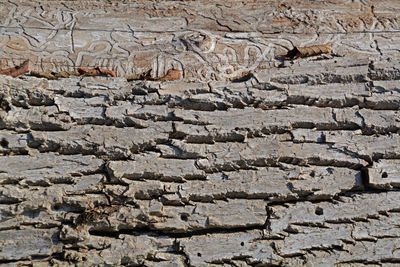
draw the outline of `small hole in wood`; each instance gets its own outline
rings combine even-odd
[[[315,210],[315,214],[318,215],[323,215],[323,209],[321,207],[317,207]]]
[[[240,245],[243,246],[244,246],[244,242],[241,242]]]
[[[0,145],[5,148],[6,147],[8,147],[9,143],[5,138],[2,138],[0,142]]]
[[[200,257],[203,255],[201,253],[197,253],[197,256]]]
[[[381,177],[384,178],[388,178],[388,176],[387,172],[383,172]]]
[[[186,214],[181,214],[180,218],[182,219],[180,220],[187,221],[188,221],[188,215]]]

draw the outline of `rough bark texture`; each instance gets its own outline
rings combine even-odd
[[[62,78],[52,73],[49,79],[26,75],[16,78],[0,75],[0,263],[11,266],[93,266],[97,265],[156,266],[319,266],[396,265],[400,263],[400,41],[400,1],[304,1],[227,1],[96,2],[52,1],[29,2],[0,1],[0,69],[12,68],[29,58],[30,69],[39,72],[73,71],[80,67],[115,70],[117,77],[78,77]],[[329,49],[317,46],[331,43]]]

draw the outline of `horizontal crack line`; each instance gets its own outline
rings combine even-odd
[[[212,228],[188,231],[177,233],[160,230],[154,229],[154,230],[147,227],[145,228],[130,229],[115,231],[116,232],[110,231],[103,231],[89,230],[90,235],[118,237],[118,235],[122,234],[131,235],[144,234],[148,235],[165,236],[169,238],[189,238],[195,236],[204,236],[208,234],[226,234],[242,232],[256,230],[262,231],[267,229],[265,224],[261,225],[247,226],[238,227],[226,228]]]

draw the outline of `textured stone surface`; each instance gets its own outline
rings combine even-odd
[[[24,75],[16,78],[0,75],[0,264],[7,266],[296,266],[396,266],[400,261],[400,105],[399,2],[394,0],[376,1],[244,1],[3,1],[0,5],[0,69],[14,67],[26,59],[30,59],[30,70],[54,72],[94,66],[116,71],[117,77],[73,77],[51,80]],[[293,59],[283,57],[295,47],[319,45],[331,43],[331,53]],[[182,77],[176,80],[164,76],[173,69],[181,71]]]

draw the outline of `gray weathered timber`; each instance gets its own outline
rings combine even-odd
[[[0,266],[211,266],[215,267],[248,266],[397,266],[400,262],[400,120],[400,2],[395,0],[373,1],[207,1],[40,1],[0,0],[0,71],[30,59],[29,71],[55,72],[73,71],[80,67],[97,67],[115,71],[117,77],[90,76],[72,76],[55,80],[31,76],[28,72],[16,78],[0,74]],[[332,51],[304,58],[288,54],[292,49],[329,44]],[[181,77],[164,76],[173,70],[179,72]]]

